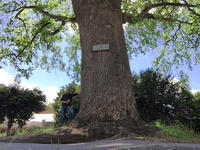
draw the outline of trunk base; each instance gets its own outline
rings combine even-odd
[[[99,120],[94,120],[88,124],[89,123],[82,120],[81,122],[79,119],[78,123],[76,120],[71,123],[70,126],[73,128],[84,129],[87,131],[88,137],[92,138],[90,139],[98,140],[112,137],[118,135],[125,137],[127,137],[133,134],[143,136],[153,136],[158,135],[159,131],[160,133],[160,128],[153,126],[145,125],[144,121],[132,119],[128,118],[130,119],[117,120],[117,121],[106,120],[102,120],[98,119]]]
[[[55,144],[66,144],[77,143],[90,142],[114,137],[118,139],[123,137],[124,138],[135,138],[139,136],[152,137],[159,137],[161,136],[160,132],[160,128],[153,126],[148,126],[135,120],[125,120],[121,121],[117,121],[113,122],[105,121],[107,122],[98,121],[88,124],[83,122],[79,122],[73,121],[68,128],[64,128],[64,127],[59,128],[53,132],[49,133],[45,133],[37,135],[31,135],[20,136],[14,139],[12,142],[17,143],[28,143]],[[14,138],[12,137],[2,137],[1,139],[0,137],[0,142],[9,142]],[[83,126],[83,124],[87,124],[87,126]]]

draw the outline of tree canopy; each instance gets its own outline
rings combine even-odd
[[[58,68],[61,70],[69,70],[69,66],[75,72],[74,77],[79,77],[76,71],[80,71],[80,40],[78,27],[76,23],[76,17],[73,11],[72,1],[68,0],[16,0],[2,0],[0,11],[1,16],[0,43],[0,66],[10,65],[15,68],[24,76],[29,77],[34,69],[38,67],[49,70],[52,68]],[[154,62],[154,67],[159,67],[166,71],[173,65],[177,67],[186,64],[191,67],[193,62],[196,65],[200,63],[199,41],[200,29],[200,4],[198,0],[121,0],[121,8],[123,15],[123,20],[127,46],[129,54],[135,54],[144,53],[154,50],[158,51],[158,56]],[[66,55],[69,59],[70,65],[66,62]],[[101,1],[96,2],[101,4]]]
[[[163,122],[172,123],[176,120],[180,120],[180,117],[185,116],[185,112],[188,112],[189,105],[192,100],[193,100],[193,96],[187,89],[179,80],[175,82],[173,77],[169,74],[168,75],[164,75],[157,71],[155,71],[151,68],[152,69],[147,69],[140,72],[139,76],[135,74],[133,76],[134,88],[136,93],[136,97],[138,109],[140,115],[145,122],[150,123],[148,122],[153,122],[159,119]]]

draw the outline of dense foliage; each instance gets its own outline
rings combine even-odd
[[[173,81],[169,75],[168,76],[164,76],[158,72],[151,69],[146,69],[148,70],[142,71],[140,72],[139,79],[136,83],[134,87],[136,93],[136,97],[138,109],[140,115],[145,122],[153,122],[159,119],[163,121],[169,121],[174,120],[177,112],[179,110],[182,108],[181,103],[180,105],[181,101],[179,98],[180,90],[179,92],[179,87],[177,83],[173,83]]]
[[[19,125],[19,127],[23,127],[26,123],[26,122],[33,114],[33,112],[37,113],[43,111],[45,108],[45,104],[46,98],[44,94],[40,90],[36,88],[32,90],[22,88],[17,84],[13,84],[15,85],[8,86],[8,87],[4,85],[0,85],[0,104],[1,102],[0,109],[0,121],[1,123],[5,121],[5,118],[8,122],[7,126],[9,131],[14,123],[15,123]]]
[[[73,82],[71,84],[63,86],[60,88],[60,92],[57,93],[58,96],[54,99],[54,103],[52,105],[53,109],[55,113],[55,117],[54,119],[55,121],[54,126],[59,126],[61,123],[61,101],[62,95],[66,93],[66,87],[70,87],[71,89],[71,93],[75,93],[79,91],[80,91],[80,86],[79,86]],[[71,106],[74,111],[74,116],[76,116],[77,115],[79,110],[80,104],[81,95],[76,95],[78,96],[73,97],[72,101],[72,105]],[[69,113],[66,113],[66,123],[67,121],[68,119],[69,121]]]
[[[187,107],[187,108],[182,115],[179,120],[182,124],[186,124],[188,126],[192,128],[197,132],[200,132],[200,108],[199,110],[200,106],[200,101],[198,93],[198,91],[193,98],[191,99],[193,100],[187,101],[186,99]]]
[[[70,69],[76,73],[71,76],[81,78],[76,72],[80,72],[80,54],[81,56],[80,37],[78,27],[76,23],[76,17],[73,10],[73,0],[30,0],[26,1],[22,0],[8,0],[10,1],[2,0],[0,3],[0,54],[0,66],[10,65],[15,68],[24,76],[29,77],[34,69],[38,67],[49,70],[53,68],[69,71]],[[165,70],[169,69],[172,65],[179,66],[186,64],[191,67],[192,63],[199,64],[200,62],[199,44],[200,26],[200,4],[198,0],[180,0],[182,1],[172,0],[121,0],[121,10],[124,14],[125,32],[127,47],[130,54],[134,54],[145,53],[149,51],[155,50],[158,52],[158,56],[153,64]],[[66,61],[66,57],[68,57],[70,62],[70,66]]]
[[[181,82],[176,81],[169,75],[164,75],[152,69],[148,69],[144,71],[141,71],[139,75],[134,74],[133,77],[134,88],[136,93],[136,99],[139,113],[141,117],[145,122],[149,123],[154,122],[157,120],[170,124],[179,122],[193,128],[197,131],[199,131],[200,119],[200,112],[199,108],[200,104],[200,99],[196,100],[198,96],[198,92],[194,98],[191,92],[186,89]]]

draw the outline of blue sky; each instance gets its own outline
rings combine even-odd
[[[44,70],[38,69],[34,71],[32,76],[28,80],[24,78],[21,79],[21,85],[27,88],[39,87],[44,93],[47,97],[48,102],[53,102],[53,100],[57,95],[58,90],[59,92],[60,87],[68,84],[72,82],[72,80],[70,77],[69,78],[65,72],[61,72],[57,70],[52,70],[50,74]],[[147,54],[149,55],[142,55],[142,54],[137,57],[133,56],[131,60],[130,61],[130,65],[131,71],[136,71],[134,72],[138,73],[142,70],[144,70],[152,66],[152,60],[156,57],[155,52],[151,52]],[[189,70],[187,66],[184,66],[182,69],[190,76],[189,81],[190,79],[190,86],[193,93],[199,90],[200,92],[200,80],[199,76],[200,70],[200,65],[196,65],[198,66],[193,66],[193,71]],[[12,68],[8,67],[6,68],[0,69],[0,83],[9,84],[13,82],[13,78],[17,72],[12,69]],[[179,80],[178,72],[174,71],[173,73]]]
[[[133,70],[137,73],[141,72],[140,71],[140,70],[144,70],[152,66],[152,60],[158,55],[154,52],[149,52],[148,55],[139,55],[139,57],[133,57],[130,62],[130,67],[133,72]],[[191,89],[196,90],[200,90],[200,65],[195,65],[194,67],[193,65],[193,70],[190,70],[188,66],[184,66],[179,69],[181,69],[187,74],[191,77],[189,77],[190,85]],[[179,79],[180,79],[179,72],[181,70],[173,70],[173,76]]]

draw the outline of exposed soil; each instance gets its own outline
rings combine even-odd
[[[99,140],[104,139],[110,139],[114,140],[121,139],[133,139],[149,141],[158,141],[162,142],[179,143],[200,143],[200,139],[199,141],[188,141],[170,137],[164,135],[160,133],[160,129],[158,127],[152,126],[145,126],[134,128],[131,132],[126,130],[126,129],[121,128],[119,134],[112,135],[111,133],[106,131],[105,131],[104,127],[100,128],[97,126],[92,126],[94,127],[77,128],[71,127],[65,128],[67,127],[61,127],[50,133],[45,133],[34,135],[17,136],[13,137],[14,136],[6,137],[2,137],[0,138],[0,142],[9,142],[13,139],[12,143],[36,143],[47,144],[54,143],[66,144],[77,143],[90,142]]]

